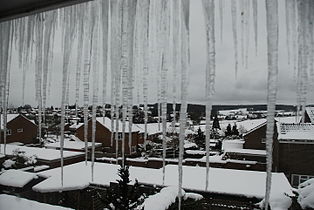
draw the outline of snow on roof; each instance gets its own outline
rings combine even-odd
[[[17,197],[12,195],[2,194],[0,194],[0,197],[1,209],[12,210],[21,210],[19,209],[28,210],[44,210],[42,209],[49,210],[70,210],[70,208],[60,207],[62,206],[56,206],[48,204],[42,203],[35,201]]]
[[[24,151],[26,154],[30,156],[35,155],[37,156],[37,159],[45,160],[49,160],[50,161],[60,159],[60,151],[58,150],[53,149],[49,149],[33,147],[19,146],[15,145],[11,145],[7,144],[6,147],[6,155],[13,155],[13,151],[15,150]],[[63,152],[64,158],[73,157],[85,154],[80,152],[75,152],[65,151]],[[0,152],[3,153],[4,153],[4,146],[5,145],[1,144],[1,148]]]
[[[64,169],[64,184],[61,188],[61,175],[60,168],[57,168],[38,173],[39,176],[47,177],[49,178],[38,184],[33,187],[33,190],[41,192],[53,192],[62,190],[65,191],[83,189],[87,187],[91,184],[103,185],[104,186],[109,186],[111,182],[116,182],[117,179],[119,179],[118,172],[120,165],[95,162],[94,169],[94,179],[92,183],[91,178],[91,162],[88,162],[86,166],[84,162],[74,164],[65,166]],[[151,175],[153,173],[159,172],[159,169],[154,169],[138,167],[132,167],[129,168],[130,172],[130,178],[134,184],[135,179],[141,180],[146,177]]]
[[[147,123],[147,134],[150,135],[158,134],[162,133],[161,127],[161,123],[160,126],[160,130],[158,124],[159,123]],[[140,133],[144,133],[145,131],[145,124],[135,124],[136,126],[140,128],[141,132],[140,130]]]
[[[314,107],[306,107],[305,110],[308,115],[310,119],[311,123],[314,123]]]
[[[111,131],[111,119],[107,117],[105,117],[105,121],[103,117],[97,117],[96,120],[104,126]],[[140,132],[141,130],[136,124],[132,124],[132,132]],[[122,132],[122,122],[120,119],[118,122],[118,132]],[[125,123],[126,128],[125,126],[125,132],[128,133],[129,131],[129,123],[127,120]],[[116,125],[116,122],[114,122],[114,129],[113,133],[116,129],[115,128]]]
[[[249,197],[263,198],[265,193],[265,187],[266,173],[264,172],[215,168],[210,168],[209,181],[210,181],[208,191],[215,193],[244,196]],[[91,163],[80,162],[75,164],[69,165],[64,167],[64,185],[62,189],[60,180],[60,168],[51,169],[37,174],[49,178],[38,184],[33,187],[33,190],[41,192],[50,192],[62,190],[64,191],[68,190],[81,189],[86,188],[91,182]],[[206,169],[205,167],[183,166],[183,188],[185,189],[201,191],[205,191],[205,181]],[[130,179],[133,181],[138,178],[139,183],[146,184],[163,186],[162,177],[162,169],[156,169],[136,167],[130,167]],[[110,182],[114,182],[118,179],[117,170],[121,167],[117,165],[95,162],[94,175],[95,173],[93,184],[108,186]],[[291,187],[287,179],[283,173],[272,173],[272,186],[271,197],[275,194],[285,194],[292,195]],[[166,165],[165,182],[164,186],[178,185],[178,165]],[[195,174],[199,174],[196,180]]]
[[[248,114],[247,108],[239,108],[241,109],[226,110],[220,110],[217,112],[221,115],[225,115],[226,116],[233,114]]]
[[[85,142],[81,140],[73,135],[71,135],[71,139],[65,138],[64,141],[64,149],[84,150],[85,148]],[[47,148],[60,148],[60,143],[58,140],[57,142],[52,143],[48,143],[44,146]],[[95,142],[95,147],[99,147],[103,144]],[[92,142],[87,142],[88,146],[88,148],[91,148],[92,146]]]
[[[234,195],[250,197],[263,198],[265,194],[265,189],[266,173],[254,171],[240,170],[217,168],[210,168],[209,179],[209,186],[208,191],[215,193]],[[190,190],[205,191],[206,171],[206,167],[190,166],[183,166],[183,188],[186,190]],[[272,179],[271,196],[275,194],[285,194],[292,195],[291,187],[287,179],[283,173],[272,173]],[[174,185],[178,185],[178,165],[166,165],[165,184],[167,186]],[[162,185],[162,175],[154,173],[148,180],[140,181],[140,183]],[[198,174],[197,178],[195,178],[195,174]]]
[[[233,148],[229,148],[225,150],[225,153],[233,153],[246,154],[255,155],[266,156],[266,150],[262,150],[248,149],[241,149]]]
[[[284,142],[284,140],[289,140],[289,142],[294,142],[290,140],[295,140],[294,143],[300,143],[306,141],[308,142],[306,143],[314,143],[314,125],[307,123],[294,124],[292,123],[281,123],[277,122],[276,124],[278,133],[278,140],[280,140],[280,142]]]
[[[32,180],[37,178],[37,175],[33,173],[23,171],[19,170],[11,169],[6,171],[0,175],[0,185],[15,187],[23,187]]]
[[[75,123],[73,124],[68,128],[72,129],[76,129],[82,126],[83,125],[85,124],[83,123]]]
[[[14,119],[18,116],[20,115],[18,114],[7,114],[7,123]],[[4,117],[3,113],[2,115],[1,113],[1,123],[0,121],[1,125],[0,124],[1,128],[2,129],[3,129]]]

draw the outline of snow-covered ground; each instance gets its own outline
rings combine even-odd
[[[55,206],[35,201],[17,197],[15,196],[4,194],[0,194],[0,208],[3,210],[22,210],[20,209],[27,210],[70,210],[70,208],[67,208],[59,206]]]

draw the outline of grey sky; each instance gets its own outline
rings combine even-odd
[[[258,52],[255,56],[253,25],[253,19],[251,14],[249,45],[249,61],[247,70],[241,64],[240,39],[241,35],[240,26],[238,24],[239,68],[237,76],[235,79],[234,62],[234,54],[232,33],[230,1],[225,0],[224,15],[223,41],[221,42],[220,38],[218,4],[216,5],[216,92],[213,104],[247,104],[266,103],[267,88],[267,70],[266,33],[264,1],[258,1],[259,5],[258,28]],[[205,91],[205,74],[206,52],[205,33],[203,15],[201,4],[201,0],[191,0],[190,25],[191,68],[189,74],[189,84],[188,99],[190,103],[203,103]],[[283,0],[279,0],[280,33],[279,38],[279,81],[278,103],[295,103],[296,100],[295,85],[292,67],[288,67],[287,56],[286,39],[285,16]],[[53,65],[51,93],[48,99],[48,105],[52,104],[56,106],[60,106],[61,98],[62,60],[60,46],[60,40],[55,43],[55,55]],[[20,105],[22,100],[22,74],[17,64],[17,58],[13,55],[13,61],[11,77],[10,100],[10,104]],[[25,103],[36,105],[35,97],[34,65],[32,64],[28,70],[25,100]],[[71,76],[70,83],[70,104],[74,103],[75,87],[75,72],[76,42],[70,65]],[[155,91],[154,85],[150,86],[150,90]],[[150,78],[154,84],[154,77],[153,74]],[[150,97],[150,101],[154,101],[155,97]],[[240,13],[237,20],[240,21]],[[110,84],[107,84],[108,90]],[[156,95],[153,91],[151,94]],[[99,92],[101,96],[101,88]]]

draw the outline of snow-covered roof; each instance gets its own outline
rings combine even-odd
[[[110,130],[108,131],[112,131],[111,128],[111,119],[107,117],[105,117],[105,121],[103,117],[97,117],[96,120],[108,129]],[[132,132],[139,132],[142,130],[137,126],[135,125],[137,124],[132,124]],[[122,132],[122,122],[120,119],[118,122],[118,132]],[[129,131],[129,123],[127,120],[125,123],[125,132],[128,133]],[[116,121],[114,121],[114,131],[112,132],[115,132],[116,128],[115,130],[116,125]]]
[[[148,123],[147,126],[147,134],[149,135],[160,134],[162,131],[162,126],[160,123],[160,130],[158,124],[159,123]],[[141,131],[140,132],[140,133],[144,133],[145,131],[145,124],[135,124],[135,126],[139,127]]]
[[[64,139],[64,149],[65,149],[72,150],[70,149],[77,150],[84,150],[85,148],[85,142],[81,140],[73,135],[71,135],[71,139],[67,138]],[[57,149],[55,148],[60,148],[60,142],[58,141],[53,143],[48,143],[44,146],[47,148],[52,148]],[[99,147],[103,144],[95,142],[95,147]],[[91,148],[92,146],[92,142],[87,142],[88,144],[88,148]]]
[[[18,114],[7,114],[7,123],[14,119],[18,116],[20,115]],[[0,124],[1,128],[2,129],[3,129],[4,117],[3,113],[2,115],[1,113],[1,123],[0,121],[1,125]]]
[[[308,115],[310,119],[311,123],[314,123],[314,107],[306,107],[305,110]]]
[[[237,114],[248,114],[247,108],[239,108],[241,109],[227,110],[220,110],[217,112],[221,115],[228,116],[228,115]]]
[[[73,124],[68,128],[72,129],[76,129],[82,126],[83,125],[85,124],[83,123],[75,123]]]
[[[64,188],[61,187],[60,176],[60,168],[54,169],[39,173],[40,176],[49,177],[49,178],[38,184],[33,187],[33,190],[41,192],[50,192],[62,190],[70,190],[86,188],[89,184],[94,184],[108,186],[110,182],[114,182],[118,179],[117,170],[121,167],[117,165],[97,162],[96,161],[94,171],[94,181],[91,183],[91,163],[80,162],[75,164],[69,165],[64,167]],[[265,187],[266,173],[262,172],[242,170],[225,169],[219,168],[210,168],[209,181],[210,181],[208,190],[209,192],[258,198],[263,199],[265,192]],[[206,171],[206,167],[190,166],[183,166],[183,188],[188,190],[205,191]],[[155,169],[130,166],[130,179],[133,181],[138,178],[139,183],[163,186],[162,173],[162,169]],[[291,187],[287,179],[283,173],[272,173],[272,187],[271,198],[273,194],[279,194],[284,195],[284,193],[291,195]],[[165,182],[164,186],[178,185],[178,165],[166,165]],[[195,174],[197,174],[197,179],[195,178]]]
[[[266,151],[264,150],[247,149],[241,149],[233,148],[229,148],[224,151],[227,153],[229,152],[230,153],[247,154],[252,155],[266,156]]]
[[[6,155],[13,155],[13,151],[16,150],[23,151],[29,156],[36,155],[37,157],[37,159],[43,160],[47,160],[51,161],[53,160],[60,159],[60,151],[58,150],[53,149],[49,149],[33,147],[19,146],[15,145],[11,145],[7,144],[6,147]],[[64,151],[63,154],[65,159],[66,158],[73,157],[82,155],[85,153],[77,152]],[[1,144],[1,151],[0,151],[3,155],[4,151],[4,146],[5,145]]]
[[[19,188],[23,187],[32,180],[37,178],[37,175],[33,173],[23,171],[19,170],[11,169],[6,171],[0,175],[0,185],[15,187],[19,187]]]
[[[266,173],[262,172],[242,170],[238,170],[217,168],[210,168],[209,179],[209,184],[208,191],[215,193],[244,196],[249,197],[263,198],[265,194],[265,187]],[[204,167],[183,166],[183,188],[190,190],[205,191],[206,172],[206,168]],[[291,187],[287,179],[283,173],[272,173],[272,190],[271,194],[280,194],[284,195],[284,193],[291,195]],[[166,165],[165,184],[167,186],[174,185],[178,185],[178,166],[174,165]],[[161,174],[152,174],[148,180],[143,181],[139,180],[140,183],[162,185],[162,178]],[[195,178],[195,174],[197,174],[197,178]]]
[[[83,189],[87,187],[91,184],[103,185],[104,186],[109,186],[111,182],[116,182],[117,179],[119,179],[117,172],[120,167],[120,165],[95,162],[94,171],[94,179],[92,183],[91,178],[91,162],[88,162],[85,166],[85,162],[81,162],[70,165],[64,166],[64,184],[61,188],[60,175],[60,168],[57,168],[38,173],[39,176],[47,177],[49,178],[38,184],[33,187],[33,190],[41,192],[53,192],[62,190],[65,191]],[[147,176],[149,176],[153,173],[159,172],[159,169],[154,169],[138,167],[131,167],[129,168],[130,172],[130,178],[134,184],[135,179],[141,180]]]
[[[20,115],[21,114],[7,114],[7,123],[8,123]],[[3,119],[4,121],[3,117],[3,113],[1,116],[1,123],[0,121],[1,125],[0,124],[1,128],[2,130],[3,128]],[[24,116],[22,114],[21,116],[23,117],[27,120],[34,124],[35,125],[36,125],[34,121],[35,120],[30,120]]]
[[[56,206],[48,204],[42,203],[35,201],[17,197],[12,195],[2,194],[0,194],[0,197],[1,209],[12,210],[21,210],[19,209],[28,210],[70,210],[70,208],[60,207],[62,206]]]
[[[292,123],[281,123],[277,122],[276,124],[278,133],[278,138],[279,142],[283,143],[287,142],[288,143],[314,143],[314,125],[307,123],[294,124]]]

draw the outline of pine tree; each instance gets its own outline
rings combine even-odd
[[[239,132],[237,128],[237,126],[235,123],[232,128],[232,135],[234,135],[239,136]]]
[[[203,132],[202,132],[200,128],[199,127],[198,132],[194,139],[195,144],[199,147],[204,148],[205,146],[205,136]]]
[[[229,123],[225,132],[225,136],[229,136],[232,135],[231,123],[230,125]]]

